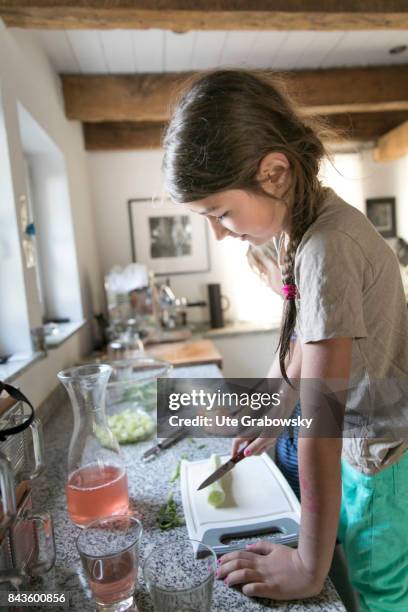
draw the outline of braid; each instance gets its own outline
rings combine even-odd
[[[312,201],[305,198],[296,201],[296,205],[292,206],[291,217],[289,243],[280,267],[283,284],[295,284],[295,258],[298,247],[308,227],[316,220],[318,211],[325,189],[321,187],[320,183],[316,178],[316,183],[314,186]],[[279,351],[279,361],[282,375],[286,382],[290,383],[286,373],[285,360],[290,350],[290,343],[295,327],[297,314],[296,301],[292,299],[290,300],[285,300],[284,305],[280,338],[278,347]]]

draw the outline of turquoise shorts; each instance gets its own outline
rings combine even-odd
[[[364,475],[352,467],[346,461],[342,460],[342,502],[338,536],[344,548],[349,568],[351,581],[359,596],[361,612],[383,612],[408,611],[408,451],[399,462],[372,476]]]

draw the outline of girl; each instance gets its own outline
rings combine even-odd
[[[408,321],[400,273],[394,253],[362,213],[341,200],[331,189],[323,188],[318,178],[319,164],[326,152],[316,132],[297,113],[290,101],[267,76],[240,70],[224,70],[204,75],[190,86],[175,109],[164,139],[165,155],[163,165],[167,190],[173,200],[206,217],[219,241],[229,235],[258,246],[273,238],[277,239],[285,303],[276,369],[287,383],[299,377],[302,415],[311,415],[316,405],[325,418],[322,396],[305,383],[309,379],[336,391],[349,388],[347,398],[342,393],[346,414],[363,419],[357,438],[299,437],[298,450],[302,508],[298,549],[261,542],[222,557],[218,575],[229,585],[241,585],[244,594],[285,600],[313,596],[321,590],[331,562],[338,525],[362,611],[408,610],[407,550],[408,538],[405,515],[408,499],[408,449],[407,430],[386,431],[387,418],[400,425],[406,419],[408,367]],[[274,440],[259,438],[246,448],[247,455],[264,451]],[[298,335],[287,372],[285,363],[294,329]],[[234,452],[242,440],[235,440]]]

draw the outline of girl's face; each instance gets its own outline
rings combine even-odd
[[[290,175],[289,164],[286,157],[279,153],[270,153],[261,162],[257,176],[258,180],[261,181],[265,194],[254,193],[239,189],[233,189],[213,194],[203,199],[188,203],[189,209],[207,217],[217,240],[221,240],[228,236],[245,240],[254,245],[262,245],[280,232],[287,230],[288,214],[288,206],[282,199],[290,184]]]
[[[242,190],[236,189],[217,193],[200,200],[192,202],[188,204],[189,209],[207,217],[217,240],[221,240],[228,236],[245,240],[254,245],[259,245],[266,242],[285,228],[285,223],[287,216],[287,206],[283,201],[273,200],[265,194],[255,194]]]

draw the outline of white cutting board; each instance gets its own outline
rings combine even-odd
[[[217,552],[227,552],[227,546],[223,544],[223,551],[219,545],[224,541],[234,540],[231,536],[234,532],[253,532],[259,525],[262,532],[268,524],[278,526],[279,530],[269,539],[281,543],[296,543],[298,527],[300,520],[300,504],[286,480],[270,457],[265,454],[246,458],[237,464],[223,479],[223,485],[226,492],[226,500],[222,507],[214,508],[207,503],[208,489],[197,491],[198,487],[210,473],[209,459],[191,462],[183,460],[181,466],[181,494],[187,529],[191,539],[198,540],[217,548]],[[221,458],[222,464],[230,458],[226,456]],[[237,545],[233,549],[242,548],[245,544]]]

